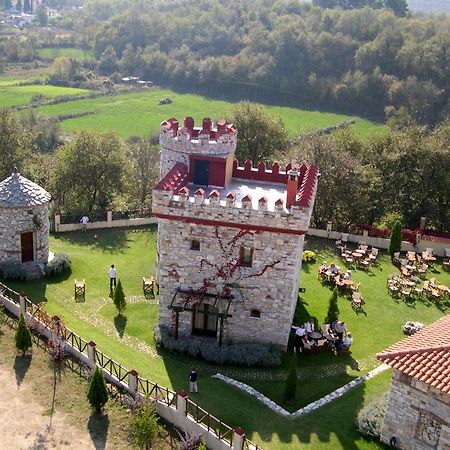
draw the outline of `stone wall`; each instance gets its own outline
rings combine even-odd
[[[269,232],[243,232],[238,229],[222,226],[217,229],[213,226],[190,224],[174,220],[160,219],[158,227],[158,249],[159,315],[159,323],[173,326],[172,312],[168,308],[178,288],[199,290],[207,282],[207,293],[220,293],[225,285],[231,285],[231,293],[234,297],[229,313],[233,316],[227,319],[224,329],[224,341],[229,342],[249,342],[272,343],[281,347],[286,347],[297,300],[301,262],[301,258],[304,236]],[[223,268],[225,272],[239,259],[240,246],[253,248],[253,260],[252,267],[238,267],[232,276],[222,278],[216,274]],[[180,335],[191,335],[193,312],[181,312],[179,330]],[[192,239],[200,242],[200,250],[191,250]],[[250,317],[252,309],[260,311],[260,318]]]
[[[48,204],[44,204],[26,208],[0,208],[0,261],[13,261],[21,263],[21,233],[29,232],[33,232],[33,236],[35,249],[34,254],[34,261],[47,264],[49,252]]]
[[[160,160],[160,174],[162,179],[172,168],[176,162],[180,162],[189,166],[189,155],[198,154],[209,156],[220,156],[225,157],[230,154],[234,154],[236,147],[236,134],[224,134],[218,137],[217,140],[211,140],[209,136],[200,136],[196,139],[190,139],[189,135],[180,129],[174,138],[172,130],[161,127],[160,134],[161,155]]]
[[[450,396],[429,386],[424,383],[394,371],[394,374],[389,394],[388,401],[381,438],[383,442],[388,443],[392,437],[396,437],[396,448],[411,450],[446,450],[450,449]]]

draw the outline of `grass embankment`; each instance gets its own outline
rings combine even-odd
[[[48,116],[94,111],[95,115],[76,118],[61,122],[61,129],[73,132],[83,129],[102,131],[115,130],[121,137],[126,138],[132,135],[146,136],[159,132],[159,123],[171,117],[175,117],[181,121],[186,114],[192,116],[198,124],[206,114],[214,119],[223,118],[232,108],[232,103],[192,94],[181,94],[165,89],[153,88],[137,93],[70,101],[56,105],[46,105],[38,108],[39,113]],[[340,123],[353,118],[346,115],[276,106],[267,106],[268,110],[283,119],[291,137],[295,137],[302,133]],[[365,139],[376,133],[386,133],[387,128],[383,125],[356,117],[356,123],[349,127],[359,136]],[[173,104],[163,105],[158,105],[159,99],[169,97],[173,100]]]
[[[94,54],[93,50],[84,50],[80,48],[72,47],[44,47],[37,50],[37,55],[41,58],[47,60],[52,60],[58,57],[76,58],[80,61],[90,61],[94,60]]]
[[[18,290],[25,290],[33,300],[47,299],[46,309],[52,314],[60,315],[67,325],[87,340],[95,340],[98,348],[128,368],[137,370],[141,375],[175,390],[187,388],[187,377],[192,363],[199,367],[199,393],[192,396],[194,400],[231,426],[243,426],[249,437],[267,448],[281,450],[296,448],[325,449],[374,449],[380,446],[362,438],[355,429],[354,420],[360,408],[372,398],[387,391],[390,377],[389,371],[354,389],[340,399],[305,417],[289,421],[273,413],[255,399],[210,377],[218,371],[250,384],[281,404],[285,385],[284,381],[265,381],[268,377],[286,371],[288,365],[272,370],[248,369],[216,366],[165,352],[156,353],[151,330],[156,320],[156,305],[142,296],[142,276],[155,276],[156,240],[156,227],[132,230],[96,230],[97,240],[91,230],[84,234],[75,232],[52,236],[50,243],[51,251],[68,253],[73,262],[71,275],[63,278],[22,283],[7,283]],[[442,316],[449,305],[439,306],[422,301],[410,305],[392,300],[386,289],[386,281],[389,274],[398,271],[384,253],[380,258],[380,265],[367,272],[354,270],[351,278],[362,283],[360,289],[365,301],[364,312],[357,314],[352,310],[349,299],[343,296],[339,298],[340,315],[354,335],[352,354],[337,357],[329,352],[299,358],[298,400],[293,404],[282,404],[286,409],[293,410],[321,397],[349,380],[366,373],[378,365],[373,355],[404,337],[400,328],[406,320],[417,320],[427,324]],[[343,266],[334,250],[334,242],[307,238],[306,248],[318,252],[316,263],[303,265],[301,284],[307,291],[302,295],[300,307],[305,309],[304,313],[318,317],[320,323],[326,315],[331,288],[321,284],[317,278],[318,268],[323,259]],[[107,269],[114,262],[129,302],[123,318],[117,318],[109,293]],[[73,278],[86,279],[86,302],[74,302]],[[445,284],[450,284],[450,274],[440,271],[436,264],[436,272],[429,274]]]
[[[88,90],[53,86],[49,85],[31,85],[19,86],[15,85],[21,80],[13,79],[7,80],[0,80],[0,107],[6,107],[26,105],[30,103],[34,96],[42,96],[48,98],[58,97],[59,96],[83,94],[89,92]]]

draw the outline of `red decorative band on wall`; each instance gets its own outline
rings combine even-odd
[[[200,225],[213,226],[221,226],[249,230],[271,232],[283,234],[299,235],[303,235],[307,232],[303,230],[296,230],[262,226],[235,223],[231,222],[219,221],[211,220],[189,217],[177,216],[166,214],[154,213],[154,216],[163,219],[179,221],[187,223],[191,223]]]

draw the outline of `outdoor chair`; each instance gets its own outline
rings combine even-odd
[[[364,270],[368,270],[370,264],[369,260],[365,259],[360,259],[358,262],[359,267],[360,267]]]
[[[331,326],[330,324],[322,324],[321,327],[321,331],[323,335],[328,332]]]
[[[339,351],[338,353],[337,351],[337,355],[340,356],[342,354],[347,354],[351,353],[350,347],[352,346],[341,346],[340,350]]]
[[[372,247],[371,253],[369,255],[369,259],[373,262],[375,262],[377,258],[379,252],[378,248],[376,248]]]
[[[354,310],[361,310],[362,308],[363,301],[362,296],[360,293],[354,292],[352,296],[352,298],[351,305]]]
[[[353,292],[357,292],[359,289],[361,282],[357,282],[359,283],[356,283],[350,286],[350,288]]]
[[[326,338],[322,339],[317,340],[316,351],[324,351],[326,349],[328,342]]]
[[[450,258],[450,248],[445,248],[444,251],[444,257],[446,258]]]
[[[346,245],[348,241],[348,239],[349,233],[342,233],[341,236],[341,240],[344,245]]]
[[[399,264],[400,262],[400,252],[395,252],[393,255],[393,262]]]
[[[429,256],[433,256],[434,249],[432,248],[426,248],[426,252]]]
[[[428,265],[424,263],[422,266],[417,269],[417,274],[418,272],[419,276],[425,276],[428,268]]]
[[[154,298],[154,281],[153,277],[147,278],[143,277],[143,288],[144,296],[149,296],[150,298]]]
[[[313,355],[315,352],[316,348],[316,344],[311,342],[305,342],[303,346],[303,351],[305,354],[309,354]]]
[[[74,295],[75,299],[82,297],[84,300],[85,298],[85,280],[79,280],[75,279],[74,282]]]
[[[401,296],[405,298],[409,298],[411,296],[411,292],[412,292],[411,288],[407,287],[402,287],[401,291],[400,292]]]
[[[424,290],[423,287],[415,287],[414,289],[414,293],[417,297],[422,298]]]

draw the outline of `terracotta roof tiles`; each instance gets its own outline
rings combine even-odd
[[[412,377],[441,391],[450,394],[450,314],[433,323],[411,336],[393,345],[377,355],[377,358],[402,373]]]

